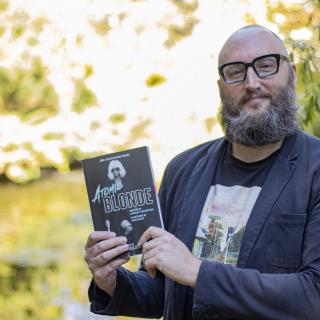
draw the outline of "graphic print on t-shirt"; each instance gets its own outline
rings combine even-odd
[[[250,187],[239,186],[239,185],[228,187],[217,184],[210,187],[201,215],[199,222],[193,247],[193,254],[198,258],[216,261],[229,264],[236,265],[246,225],[251,212],[260,192],[261,188],[256,186]]]

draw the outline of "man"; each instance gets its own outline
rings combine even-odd
[[[149,317],[163,317],[170,320],[193,319],[320,319],[320,141],[300,131],[297,127],[294,87],[295,79],[295,68],[289,61],[287,52],[281,40],[269,30],[259,26],[248,26],[237,31],[226,41],[219,55],[219,87],[222,103],[220,118],[226,137],[210,142],[186,151],[171,161],[165,172],[160,190],[160,198],[166,230],[151,227],[141,236],[140,243],[143,248],[143,269],[133,274],[120,266],[128,260],[113,258],[127,250],[126,240],[106,232],[94,232],[90,234],[86,247],[86,260],[94,278],[89,290],[92,311],[101,314]],[[219,257],[213,255],[200,259],[195,256],[196,235],[200,235],[213,213],[219,220],[221,235],[217,241]],[[230,226],[233,232],[228,234]]]

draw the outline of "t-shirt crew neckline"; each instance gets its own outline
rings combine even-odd
[[[262,166],[265,164],[269,163],[269,161],[277,156],[280,151],[281,147],[269,155],[265,158],[257,161],[251,162],[246,162],[239,159],[234,156],[232,152],[232,145],[229,141],[228,144],[226,148],[226,152],[227,152],[229,157],[228,158],[230,162],[233,166],[239,167],[243,169],[254,170]]]

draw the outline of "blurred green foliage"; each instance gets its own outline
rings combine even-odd
[[[206,118],[204,122],[205,124],[206,130],[210,133],[212,132],[213,128],[217,121],[216,122],[216,118],[212,117],[207,117],[209,118]]]
[[[146,130],[152,123],[153,122],[149,119],[145,119],[147,120],[142,120],[136,124],[130,129],[130,133],[127,138],[128,139],[124,140],[121,144],[113,144],[112,146],[114,151],[120,151],[124,150],[129,149],[135,144],[138,139],[144,138],[148,138],[149,136],[146,131]]]
[[[12,39],[15,40],[22,36],[26,30],[25,29],[24,25],[20,24],[16,24],[18,25],[13,26],[11,30]]]
[[[2,67],[0,69],[0,113],[4,115],[13,114],[17,116],[24,121],[28,120],[29,121],[38,122],[56,114],[59,110],[58,101],[58,97],[54,88],[47,78],[47,70],[39,57],[34,57],[31,62],[30,70],[19,67],[6,68]]]
[[[83,112],[87,107],[91,107],[97,103],[97,100],[95,95],[92,90],[87,87],[84,79],[79,79],[75,81],[74,93],[74,97],[72,103],[72,111],[79,113]]]
[[[59,93],[49,79],[52,74],[45,55],[41,58],[34,53],[49,45],[52,54],[66,54],[68,60],[69,46],[75,45],[80,48],[86,45],[85,36],[79,32],[73,39],[68,38],[68,33],[59,35],[55,42],[44,42],[43,35],[45,31],[52,32],[52,21],[45,16],[34,16],[21,6],[17,9],[10,5],[10,1],[0,0],[0,40],[10,47],[18,45],[21,51],[16,61],[12,61],[10,66],[0,67],[0,116],[16,116],[21,120],[16,122],[13,117],[9,120],[17,127],[21,126],[28,132],[31,127],[42,124],[65,111],[70,111],[80,118],[84,111],[94,106],[99,108],[99,102],[95,94],[88,85],[88,79],[94,74],[94,68],[91,64],[70,59],[69,66],[72,70],[83,67],[83,74],[79,77],[70,77],[69,81],[73,82],[69,110],[60,110]],[[41,177],[43,168],[52,168],[62,172],[68,172],[73,164],[79,164],[80,159],[93,154],[85,154],[77,143],[86,143],[87,136],[94,135],[96,131],[100,130],[98,137],[104,126],[115,137],[117,142],[110,141],[109,146],[111,150],[116,151],[130,148],[141,138],[148,137],[147,131],[153,120],[141,117],[123,131],[123,124],[129,121],[127,114],[116,112],[108,118],[104,119],[93,119],[89,126],[90,132],[82,135],[78,132],[62,128],[60,133],[50,129],[41,136],[30,137],[30,141],[18,142],[14,139],[3,142],[2,151],[5,159],[0,164],[0,180],[8,179],[17,183],[25,183]],[[174,24],[171,19],[160,22],[154,21],[156,26],[164,29],[167,33],[167,38],[163,44],[168,50],[187,37],[191,36],[195,26],[199,21],[194,15],[199,6],[198,0],[187,1],[183,0],[168,0],[172,5],[173,13],[181,18],[182,24]],[[98,36],[107,37],[112,28],[111,20],[112,16],[109,12],[102,12],[101,18],[94,19],[88,14],[87,21]],[[150,88],[160,85],[167,81],[166,77],[160,74],[150,74],[145,81],[145,85]],[[131,12],[124,11],[116,14],[121,25]],[[138,36],[145,31],[146,27],[143,22],[134,28]],[[0,49],[0,57],[6,59],[8,54],[4,47]],[[43,144],[51,148],[50,155],[44,151]],[[206,126],[209,131],[212,123],[207,121]],[[65,141],[75,141],[73,146]],[[136,1],[139,6],[142,1]],[[121,135],[123,140],[118,142]]]
[[[117,114],[113,114],[109,119],[112,123],[121,123],[126,121],[126,115],[123,113],[115,113]]]
[[[110,16],[106,15],[104,17],[99,20],[90,20],[90,23],[93,28],[98,35],[103,36],[107,35],[107,34],[111,29],[111,27],[109,23],[109,17]]]
[[[0,1],[0,12],[6,11],[8,9],[9,5],[8,1]]]
[[[41,33],[44,29],[45,25],[49,23],[49,21],[44,17],[41,16],[36,18],[32,21],[31,26],[32,30],[37,33]]]
[[[170,0],[179,10],[182,14],[186,15],[194,13],[198,8],[199,6],[198,0],[189,1],[181,0]]]
[[[90,217],[87,211],[87,202],[85,190],[81,176],[75,174],[68,177],[55,176],[50,179],[39,181],[24,187],[10,184],[1,186],[1,193],[0,212],[6,212],[0,216],[0,235],[1,247],[0,262],[0,319],[7,320],[29,320],[59,319],[63,312],[63,305],[57,302],[65,290],[70,291],[70,297],[86,303],[86,288],[89,278],[89,274],[82,260],[84,242],[91,227]]]
[[[302,107],[301,120],[303,128],[312,133],[320,136],[319,126],[320,110],[320,15],[320,1],[316,0],[308,0],[298,3],[285,3],[281,1],[274,1],[266,0],[267,12],[267,18],[278,26],[280,32],[284,37],[285,42],[288,47],[292,57],[296,66],[298,82],[297,83],[297,94],[299,103]],[[310,35],[310,39],[295,40],[292,36],[295,31],[304,30],[306,28]]]
[[[145,83],[147,87],[154,87],[160,85],[165,82],[166,82],[166,78],[160,74],[152,74],[146,79]]]
[[[168,37],[164,44],[168,49],[169,49],[185,38],[192,35],[195,26],[199,23],[198,19],[191,15],[188,15],[183,18],[184,22],[183,25],[169,24],[166,28],[168,33]]]

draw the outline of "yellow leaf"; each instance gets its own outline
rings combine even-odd
[[[154,87],[160,85],[166,81],[166,78],[163,76],[159,74],[151,74],[146,80],[145,82],[148,87]]]
[[[255,19],[252,14],[251,14],[247,12],[247,14],[246,12],[243,18],[244,22],[249,25],[252,24],[257,24],[256,20]]]

